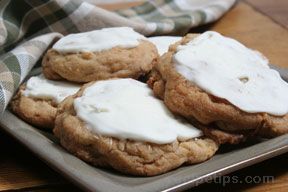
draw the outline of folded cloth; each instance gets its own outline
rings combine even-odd
[[[235,0],[156,0],[146,1],[139,5],[128,9],[119,10],[112,12],[105,10],[87,2],[78,0],[1,0],[0,3],[0,106],[0,112],[3,113],[9,101],[23,80],[52,43],[63,35],[80,32],[88,31],[106,27],[129,26],[133,28],[137,31],[147,36],[155,35],[172,34],[179,35],[187,33],[190,28],[215,21],[223,15],[235,2]]]

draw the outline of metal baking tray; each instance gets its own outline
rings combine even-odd
[[[177,169],[158,176],[148,177],[138,177],[125,175],[115,171],[107,169],[96,168],[86,163],[74,156],[70,154],[60,146],[56,138],[50,133],[39,130],[26,123],[7,110],[6,110],[0,121],[0,127],[14,137],[49,165],[64,176],[71,180],[74,184],[78,185],[83,189],[89,191],[108,191],[112,192],[121,191],[130,192],[169,191],[184,190],[208,181],[212,179],[232,172],[275,156],[288,152],[288,134],[276,138],[262,141],[256,141],[252,143],[248,143],[237,146],[223,146],[221,150],[211,159],[203,163],[189,166],[183,166]]]
[[[222,146],[215,156],[206,162],[194,165],[184,166],[164,174],[151,177],[142,177],[130,176],[108,169],[96,168],[86,163],[72,155],[60,146],[59,143],[52,133],[42,131],[26,123],[17,117],[8,110],[6,110],[0,120],[0,127],[19,141],[50,166],[86,191],[107,191],[111,192],[122,191],[128,192],[176,191],[187,189],[200,184],[248,166],[265,160],[284,153],[288,152],[288,134],[273,139],[265,140],[257,140],[239,145],[231,146]],[[288,74],[284,71],[280,71],[283,77]],[[287,76],[282,78],[287,80]]]

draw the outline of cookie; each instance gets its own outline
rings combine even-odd
[[[127,27],[121,27],[117,28],[107,28],[84,33],[74,34],[69,35],[59,40],[45,55],[42,62],[43,72],[46,78],[53,80],[59,80],[64,79],[75,82],[86,82],[114,78],[132,78],[136,79],[148,73],[152,68],[158,59],[158,55],[157,48],[143,36],[132,29]]]
[[[42,74],[39,76],[31,77],[26,84],[20,86],[19,90],[12,100],[10,104],[12,111],[25,121],[37,127],[50,130],[54,127],[54,123],[58,104],[66,97],[77,92],[80,87],[80,85],[63,82],[57,82],[45,79]]]
[[[117,79],[103,81],[93,82],[86,85],[76,94],[65,99],[59,106],[55,123],[54,133],[59,139],[62,146],[81,159],[93,165],[103,167],[110,167],[124,173],[135,175],[149,176],[161,174],[185,164],[193,164],[202,162],[212,157],[218,148],[218,144],[211,139],[205,138],[200,130],[180,119],[176,118],[165,106],[162,101],[154,97],[149,87],[145,84],[132,79]]]
[[[273,137],[288,133],[288,127],[287,102],[282,94],[287,92],[288,85],[282,80],[277,72],[269,69],[267,60],[260,54],[252,50],[247,50],[247,48],[234,40],[225,38],[215,32],[207,32],[202,35],[194,34],[188,34],[179,42],[170,47],[169,52],[165,54],[161,57],[159,62],[154,68],[149,79],[148,84],[152,88],[155,95],[162,99],[168,108],[174,113],[182,116],[191,121],[196,121],[204,125],[214,127],[213,130],[204,130],[209,134],[213,134],[214,139],[219,138],[220,143],[237,143],[245,139],[246,136],[255,134],[267,137]],[[223,58],[228,60],[230,65],[237,65],[240,69],[234,70],[225,68],[225,62],[221,62]],[[213,49],[209,49],[209,42],[215,35],[217,39],[213,45]],[[235,134],[232,139],[221,139],[226,133],[231,134]],[[242,53],[248,54],[248,59],[250,66],[247,67],[245,57]],[[250,94],[248,102],[245,99],[247,93]],[[234,54],[240,54],[240,57],[230,57]],[[192,48],[199,45],[201,50]],[[232,79],[233,74],[240,79]],[[215,133],[215,128],[221,130]],[[179,62],[186,63],[180,66]],[[181,54],[187,55],[185,59]],[[214,55],[222,51],[222,54]],[[213,66],[213,60],[217,64]],[[237,89],[240,92],[232,92]],[[236,53],[229,53],[234,50]],[[225,47],[227,43],[229,48]],[[233,97],[225,97],[231,95]]]

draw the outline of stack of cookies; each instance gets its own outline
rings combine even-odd
[[[225,37],[216,32],[209,31],[200,35],[194,34],[188,34],[180,41],[170,47],[169,51],[160,58],[160,60],[153,69],[151,77],[148,82],[155,95],[163,100],[166,106],[175,114],[181,115],[191,122],[200,126],[205,135],[215,140],[219,143],[227,143],[236,144],[245,140],[249,137],[261,136],[270,138],[282,135],[288,132],[288,85],[280,76],[278,72],[269,68],[269,61],[259,52],[249,49],[240,43],[233,39]]]
[[[268,67],[268,60],[258,52],[249,49],[238,42],[214,32],[206,32],[202,34],[189,34],[184,37],[157,37],[147,38],[128,27],[108,28],[82,33],[69,35],[59,40],[45,55],[42,62],[43,74],[31,78],[21,86],[11,103],[11,108],[20,118],[37,127],[52,130],[64,148],[81,159],[95,166],[110,167],[127,174],[147,176],[161,174],[185,164],[193,164],[205,161],[212,157],[218,149],[219,145],[225,143],[236,144],[257,136],[274,137],[288,132],[288,102],[285,96],[288,92],[288,84],[282,80],[278,73]],[[142,79],[148,79],[147,83]]]

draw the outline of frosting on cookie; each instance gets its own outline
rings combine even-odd
[[[151,37],[147,39],[154,44],[157,48],[158,52],[160,56],[167,52],[169,48],[170,45],[175,43],[180,40],[181,40],[181,37],[175,36],[154,36],[156,37]]]
[[[26,87],[24,91],[22,91],[22,94],[27,97],[30,97],[42,99],[51,99],[58,104],[68,96],[69,96],[75,93],[79,90],[80,86],[79,84],[74,84],[66,82],[60,81],[54,81],[46,79],[43,75],[38,75],[40,76],[34,76],[29,79],[26,84]]]
[[[183,121],[183,119],[177,119],[165,106],[162,101],[154,97],[150,88],[144,83],[131,79],[118,79],[114,80],[98,81],[85,89],[82,96],[75,99],[74,102],[74,107],[78,117],[84,121],[90,131],[100,135],[116,137],[122,139],[129,139],[139,141],[145,141],[160,144],[171,143],[177,139],[184,140],[201,136],[202,132],[190,124]]]
[[[177,47],[177,51],[173,57],[173,60],[176,70],[187,79],[195,84],[207,92],[215,96],[225,99],[242,110],[250,113],[265,112],[274,115],[280,116],[288,113],[288,84],[282,79],[277,71],[269,68],[267,59],[258,52],[250,49],[246,47],[237,41],[223,36],[216,32],[209,31],[193,39],[185,45],[181,45]]]
[[[112,28],[105,28],[98,30],[91,31],[82,33],[72,34],[66,36],[62,38],[54,44],[53,49],[59,52],[63,53],[94,52],[98,52],[110,49],[114,47],[119,46],[123,48],[133,48],[139,45],[139,40],[145,40],[146,38],[142,35],[136,32],[130,27],[116,27]]]

